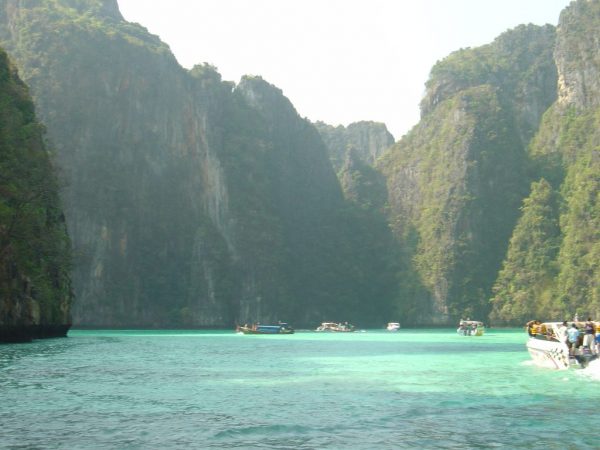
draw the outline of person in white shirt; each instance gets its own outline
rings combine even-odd
[[[564,322],[558,327],[558,335],[557,337],[559,341],[568,345],[568,336],[567,332],[568,330],[568,326],[566,321],[562,321]]]

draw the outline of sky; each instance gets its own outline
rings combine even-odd
[[[501,33],[520,24],[557,24],[560,12],[570,0],[118,0],[121,12],[127,21],[139,23],[168,44],[181,65],[187,68],[206,62],[216,66],[224,80],[238,82],[243,75],[257,75],[281,89],[301,116],[314,122],[319,120],[335,126],[365,120],[384,122],[397,140],[419,121],[419,105],[430,69],[439,60],[458,49],[483,45],[491,42]]]

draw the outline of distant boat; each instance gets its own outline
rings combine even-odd
[[[318,327],[317,327],[315,331],[322,332],[355,332],[355,327],[347,322],[343,323],[324,322]]]
[[[276,325],[266,325],[256,324],[249,326],[238,326],[236,331],[245,334],[294,334],[295,330],[291,326],[286,323],[280,323]]]
[[[386,329],[393,332],[397,331],[401,328],[400,323],[394,322],[390,322],[389,324],[388,322]]]
[[[483,336],[485,329],[483,322],[471,320],[462,320],[461,318],[457,332],[459,335],[470,336]]]

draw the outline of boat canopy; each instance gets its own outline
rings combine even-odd
[[[561,334],[559,330],[563,322],[555,321],[542,322],[535,320],[531,320],[526,324],[526,328],[530,336],[545,336],[546,338],[551,337],[559,340]],[[574,325],[580,330],[585,329],[586,322],[582,321],[566,321],[567,328]],[[592,321],[596,332],[600,332],[600,322],[596,321]]]
[[[462,320],[461,318],[460,323],[462,325],[474,325],[481,326],[485,325],[482,323],[484,322],[472,320]]]

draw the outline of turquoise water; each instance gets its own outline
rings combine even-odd
[[[49,448],[82,449],[97,448],[136,449],[182,448],[229,449],[233,448],[314,449],[471,448],[600,448],[597,429],[600,394],[600,368],[594,366],[585,370],[553,371],[532,366],[524,345],[527,338],[522,330],[490,330],[482,337],[459,337],[454,330],[403,330],[399,332],[373,331],[339,334],[301,332],[286,336],[245,336],[231,332],[71,331],[68,338],[0,346],[0,448]]]

